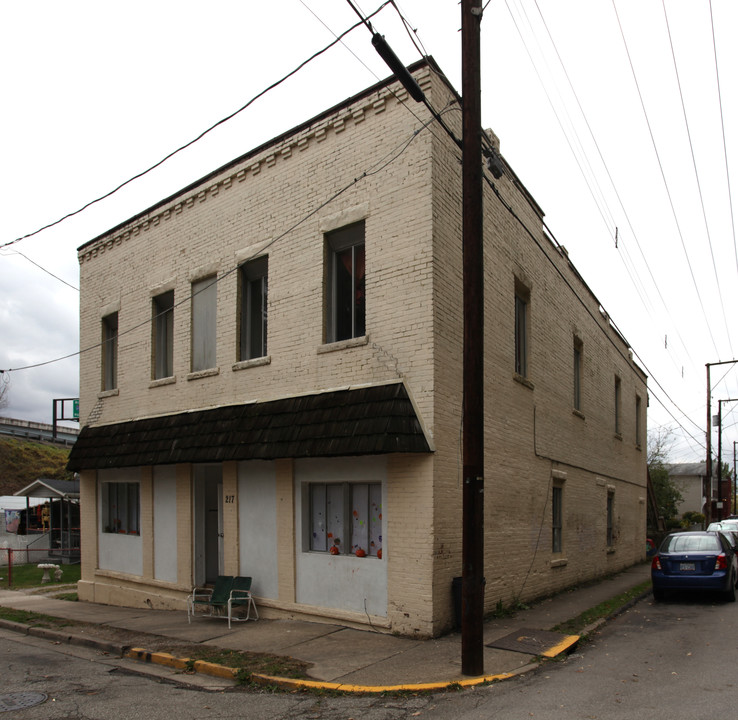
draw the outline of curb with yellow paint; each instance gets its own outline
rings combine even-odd
[[[382,686],[370,686],[290,678],[253,673],[249,676],[252,681],[263,686],[273,686],[289,690],[315,690],[362,694],[376,694],[390,692],[434,692],[460,688],[468,688],[493,683],[511,678],[531,668],[532,664],[516,671],[441,682],[403,684]],[[151,652],[141,648],[129,648],[124,657],[183,670],[189,670],[225,679],[236,680],[239,670],[205,661],[178,658],[168,653],[160,652]],[[580,635],[564,636],[560,643],[543,653],[542,657],[553,658],[566,651],[578,642]]]

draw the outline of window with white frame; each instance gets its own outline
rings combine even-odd
[[[192,296],[191,305],[192,309],[191,332],[192,336],[191,357],[191,371],[195,372],[215,368],[217,364],[216,359],[217,300],[217,279],[215,275],[192,283]]]
[[[152,364],[152,375],[154,380],[173,377],[173,330],[174,308],[174,291],[172,290],[156,296],[152,300],[152,347],[153,351]]]
[[[118,312],[113,312],[102,319],[102,391],[108,391],[117,389],[118,334]]]
[[[102,487],[102,510],[101,515],[103,532],[133,535],[140,535],[140,514],[139,483],[121,482],[103,482]]]
[[[310,537],[309,550],[317,552],[327,552],[334,555],[352,554],[360,557],[369,556],[382,558],[382,492],[381,483],[309,483],[309,526]]]
[[[362,221],[326,234],[326,341],[330,343],[364,336],[366,331],[365,326],[365,223]]]
[[[268,258],[264,256],[241,265],[239,269],[239,349],[238,360],[243,361],[267,356],[267,298],[268,276]]]

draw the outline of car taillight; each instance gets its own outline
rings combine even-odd
[[[720,554],[716,559],[714,570],[723,570],[727,569],[727,558],[725,554]]]
[[[652,566],[651,564],[652,569],[661,571],[661,564],[658,556],[655,555],[652,560]]]

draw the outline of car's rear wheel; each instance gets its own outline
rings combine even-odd
[[[725,598],[727,602],[736,602],[736,587],[732,577],[729,585],[729,589],[725,593]]]
[[[665,592],[663,589],[653,588],[653,597],[655,602],[663,602],[665,594]]]

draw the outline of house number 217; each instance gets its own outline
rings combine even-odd
[[[225,498],[225,502],[228,503],[234,503],[235,501],[235,495],[226,495]]]

